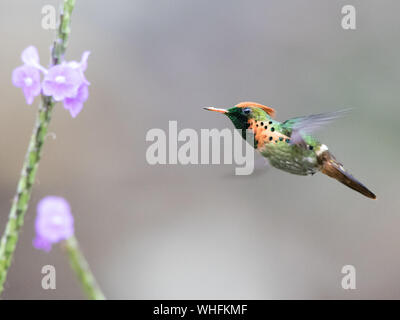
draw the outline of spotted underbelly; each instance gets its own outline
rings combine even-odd
[[[249,129],[253,130],[255,140],[255,144],[256,149],[260,151],[264,149],[267,144],[276,144],[281,142],[288,144],[291,138],[283,134],[276,130],[271,121],[269,122],[259,121],[252,119],[248,121],[249,125]]]
[[[290,137],[281,133],[274,128],[273,123],[260,121],[250,120],[249,123],[249,129],[252,129],[255,136],[256,149],[265,157],[268,158],[271,165],[277,168],[290,173],[300,175],[308,175],[316,173],[319,169],[319,166],[316,154],[314,150],[290,143]]]

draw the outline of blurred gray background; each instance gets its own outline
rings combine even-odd
[[[49,194],[67,197],[75,215],[77,237],[107,297],[113,299],[215,299],[309,299],[400,298],[400,237],[398,148],[400,105],[400,26],[398,1],[281,1],[146,0],[124,1],[78,0],[72,23],[72,32],[67,53],[67,60],[78,60],[84,50],[92,51],[86,74],[91,83],[89,99],[80,115],[73,120],[60,103],[55,108],[50,130],[57,138],[48,137],[30,205],[6,285],[4,299],[84,299],[61,246],[54,246],[50,254],[33,249],[35,206],[41,198]],[[270,168],[262,174],[244,177],[233,176],[233,165],[178,165],[150,166],[146,161],[146,132],[152,128],[168,129],[168,120],[178,120],[178,128],[233,128],[227,118],[202,110],[204,106],[228,107],[245,100],[252,100],[277,108],[277,120],[313,113],[327,112],[349,107],[354,108],[349,116],[331,125],[317,135],[356,177],[377,193],[378,201],[370,200],[321,174],[310,177],[300,177]],[[0,227],[3,232],[32,128],[39,99],[31,106],[26,105],[21,91],[11,85],[11,71],[20,64],[20,52],[29,45],[38,47],[43,65],[49,61],[49,50],[54,34],[41,28],[41,8],[48,3],[58,7],[59,1],[8,1],[0,1],[0,96]],[[41,267],[47,264],[55,265],[57,273],[57,290],[41,289]],[[343,31],[341,9],[344,4],[353,4],[357,11],[357,30]],[[357,290],[341,289],[341,268],[349,263],[357,269]]]

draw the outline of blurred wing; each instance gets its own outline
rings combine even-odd
[[[283,123],[283,127],[289,131],[291,131],[290,139],[292,144],[304,144],[303,135],[310,135],[317,130],[322,127],[326,125],[334,120],[342,117],[350,111],[350,109],[346,109],[344,110],[336,111],[336,112],[316,114],[308,116],[295,118],[287,120]]]

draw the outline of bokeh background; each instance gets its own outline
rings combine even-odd
[[[113,299],[215,299],[336,299],[400,298],[399,166],[400,68],[400,3],[396,1],[325,1],[147,0],[124,1],[78,0],[73,16],[72,31],[67,54],[67,60],[78,60],[85,49],[92,52],[86,74],[91,83],[89,99],[80,115],[73,120],[60,103],[55,110],[29,209],[6,285],[4,299],[83,299],[83,295],[60,246],[55,246],[49,254],[33,249],[35,206],[42,197],[49,194],[67,197],[75,215],[77,237],[107,297]],[[146,132],[152,128],[168,129],[168,120],[178,120],[178,128],[232,128],[227,118],[202,110],[204,106],[228,107],[245,100],[252,100],[277,108],[279,120],[301,115],[354,108],[350,115],[321,131],[318,136],[347,168],[378,195],[378,200],[372,201],[321,174],[310,177],[293,176],[272,168],[251,176],[233,176],[234,165],[149,165],[146,161]],[[3,231],[33,124],[39,99],[31,106],[26,105],[21,91],[11,85],[11,71],[20,64],[20,52],[29,45],[35,45],[39,50],[42,63],[47,63],[54,33],[41,28],[41,8],[48,3],[58,7],[60,1],[7,1],[0,1],[0,97],[0,227]],[[341,7],[347,4],[355,5],[357,12],[357,30],[347,31],[341,28]],[[41,267],[47,264],[56,266],[57,289],[45,291],[41,287]],[[357,290],[341,289],[341,268],[349,263],[357,269]]]

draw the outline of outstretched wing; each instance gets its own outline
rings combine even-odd
[[[336,112],[316,114],[307,116],[294,118],[287,120],[282,123],[282,127],[285,132],[290,138],[292,144],[304,144],[303,135],[310,135],[317,130],[322,127],[326,125],[334,120],[342,117],[350,111],[350,109],[346,109],[344,110],[336,111]]]

